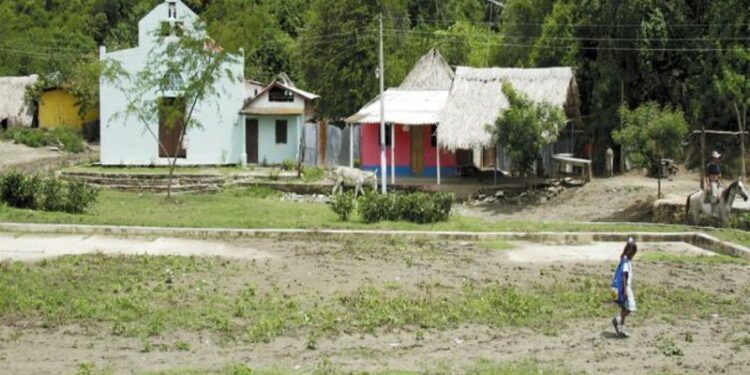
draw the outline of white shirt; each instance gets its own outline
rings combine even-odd
[[[626,258],[625,258],[622,269],[623,274],[627,272],[628,275],[627,280],[627,284],[624,286],[629,290],[631,289],[633,276],[632,273],[632,268],[630,260]]]

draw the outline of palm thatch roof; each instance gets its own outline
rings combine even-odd
[[[398,88],[408,90],[449,90],[454,77],[454,73],[452,69],[444,59],[438,50],[433,48],[426,54],[421,57]]]
[[[0,77],[0,97],[3,97],[0,101],[0,121],[7,120],[9,125],[31,125],[33,120],[33,109],[28,106],[24,99],[27,87],[36,83],[39,78],[36,74],[31,76],[13,77]]]
[[[565,109],[569,117],[578,115],[578,103],[577,88],[572,68],[567,67],[527,69],[523,68],[480,68],[458,67],[448,100],[440,116],[438,139],[441,147],[451,150],[476,148],[490,146],[492,141],[491,134],[486,131],[486,126],[495,122],[498,117],[510,104],[502,91],[502,82],[509,81],[515,89],[537,102],[546,102]]]

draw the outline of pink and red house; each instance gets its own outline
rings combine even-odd
[[[457,166],[455,153],[442,149],[438,152],[438,118],[447,100],[454,73],[437,50],[433,49],[421,58],[398,88],[390,88],[383,93],[383,100],[385,107],[384,118],[386,125],[386,161],[388,175],[435,177],[439,175],[446,176],[454,176]],[[380,169],[380,97],[376,97],[353,116],[346,119],[347,123],[361,125],[360,152],[362,169],[374,171]]]

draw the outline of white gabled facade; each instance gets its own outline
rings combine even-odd
[[[244,79],[231,79],[223,75],[215,84],[217,95],[196,105],[194,117],[203,127],[188,128],[183,144],[187,154],[178,160],[178,165],[220,165],[242,163],[244,155],[244,120],[241,112],[245,97]],[[124,116],[127,103],[126,93],[103,78],[100,83],[101,143],[101,165],[167,165],[170,159],[159,156],[159,146],[155,138],[135,116]],[[150,51],[158,44],[157,34],[164,22],[180,22],[187,27],[198,20],[198,16],[187,6],[179,0],[165,0],[139,21],[138,47],[130,49],[108,52],[103,47],[99,57],[103,60],[115,60],[131,75],[135,75],[144,68]],[[229,70],[234,77],[243,77],[245,59],[238,57],[236,61],[229,64],[224,68]],[[143,98],[150,101],[162,95],[155,89],[151,98]],[[159,124],[155,123],[150,126],[158,136]]]

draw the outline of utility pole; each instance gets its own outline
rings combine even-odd
[[[383,19],[382,12],[379,16],[379,67],[378,71],[379,75],[380,97],[380,144],[381,178],[381,191],[383,194],[387,193],[386,147],[385,143],[386,137],[385,120],[384,113],[385,115],[384,96],[384,69],[383,46]]]
[[[701,129],[700,148],[700,173],[701,177],[700,178],[700,186],[701,190],[705,190],[706,186],[705,185],[705,174],[706,164],[705,160],[706,152],[706,134],[705,125],[702,125]]]
[[[625,168],[626,164],[625,159],[625,145],[620,145],[620,173],[623,174],[625,173]],[[621,106],[625,106],[625,97],[624,80],[621,79],[620,91],[621,97]],[[620,116],[620,130],[622,130],[624,126],[622,116]]]

